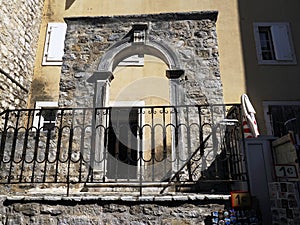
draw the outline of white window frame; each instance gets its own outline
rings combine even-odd
[[[45,109],[49,108],[53,109],[54,108],[58,108],[58,102],[42,101],[36,101],[35,106],[36,111],[34,111],[33,127],[36,127],[34,128],[39,129],[43,127],[45,122],[48,122],[44,120],[43,116],[39,115],[41,109]]]
[[[258,62],[260,64],[296,64],[297,62],[292,39],[290,26],[289,23],[279,22],[272,22],[268,23],[255,23],[253,24],[254,28],[254,35],[256,46]],[[275,59],[273,60],[264,60],[262,57],[261,45],[259,31],[259,27],[270,27],[270,31],[271,33],[274,50]]]
[[[64,44],[67,27],[67,23],[50,22],[52,23],[48,23],[47,28],[43,56],[42,65],[62,65],[62,60],[64,53]]]
[[[265,124],[266,126],[268,136],[273,134],[272,124],[271,123],[270,116],[268,112],[269,110],[269,106],[279,106],[286,105],[284,106],[295,105],[300,105],[300,101],[263,101],[263,108]]]

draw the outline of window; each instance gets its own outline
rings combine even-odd
[[[40,129],[44,131],[51,130],[55,127],[58,104],[57,102],[49,102],[37,101],[36,103],[33,123],[33,127]]]
[[[46,35],[42,65],[61,65],[62,63],[62,58],[64,54],[64,42],[66,33],[67,25],[64,23],[48,23]]]
[[[263,101],[264,111],[264,115],[266,123],[267,130],[269,135],[272,135],[277,137],[281,137],[285,135],[291,130],[296,136],[297,143],[300,143],[300,102],[288,101],[289,102],[279,101]]]
[[[263,60],[275,60],[276,58],[275,59],[274,49],[273,45],[271,32],[270,27],[258,27],[259,31],[261,50],[261,56]]]
[[[294,51],[292,43],[290,28],[288,23],[254,23],[254,32],[256,44],[257,51],[257,55],[259,64],[296,64],[296,60]]]

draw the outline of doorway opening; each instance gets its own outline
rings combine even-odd
[[[137,179],[138,165],[138,128],[139,124],[138,113],[138,109],[129,107],[115,107],[111,110],[111,114],[109,123],[108,140],[107,175],[107,179]]]

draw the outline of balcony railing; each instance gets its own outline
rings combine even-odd
[[[176,191],[185,186],[205,191],[208,181],[212,183],[220,183],[230,188],[230,183],[236,181],[245,181],[246,177],[239,119],[240,105],[205,105],[203,106],[160,106],[138,107],[92,108],[59,108],[15,110],[7,110],[1,114],[2,118],[0,132],[0,184],[57,184],[67,186],[74,184],[102,184],[114,186],[138,186],[142,192],[142,187],[149,186],[176,186]]]

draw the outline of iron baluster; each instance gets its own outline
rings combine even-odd
[[[7,135],[7,130],[9,114],[9,110],[7,110],[5,111],[0,115],[5,114],[4,125],[3,130],[1,136],[0,155],[0,166],[1,166],[3,162],[4,164],[3,160],[5,148],[6,141]]]
[[[57,148],[55,160],[56,162],[55,168],[56,173],[55,174],[54,181],[57,182],[58,178],[58,172],[60,157],[61,148],[63,131],[63,120],[64,110],[61,110],[60,113],[61,117],[60,119],[58,131]]]
[[[21,172],[19,181],[21,184],[23,175],[25,160],[26,162],[26,156],[28,140],[29,132],[28,124],[30,123],[30,119],[31,111],[32,110],[28,111],[27,121],[27,125],[25,129],[25,134],[23,146],[21,161],[22,161],[21,170]]]
[[[69,146],[68,151],[68,156],[67,161],[68,159],[67,174],[67,196],[69,196],[70,182],[70,168],[71,162],[72,152],[72,148],[73,132],[73,127],[71,127],[70,130]]]
[[[11,157],[10,161],[10,165],[8,177],[8,183],[10,183],[12,177],[13,178],[12,174],[11,176],[14,161],[15,155],[16,146],[18,137],[18,133],[20,116],[20,111],[17,111],[17,116],[16,123],[14,128],[13,141],[11,150],[11,154],[10,157]]]
[[[51,135],[51,131],[49,128],[47,131],[47,136],[46,145],[45,154],[44,165],[43,176],[43,180],[44,184],[46,182],[47,172],[47,164],[49,161],[49,155],[50,145]]]

